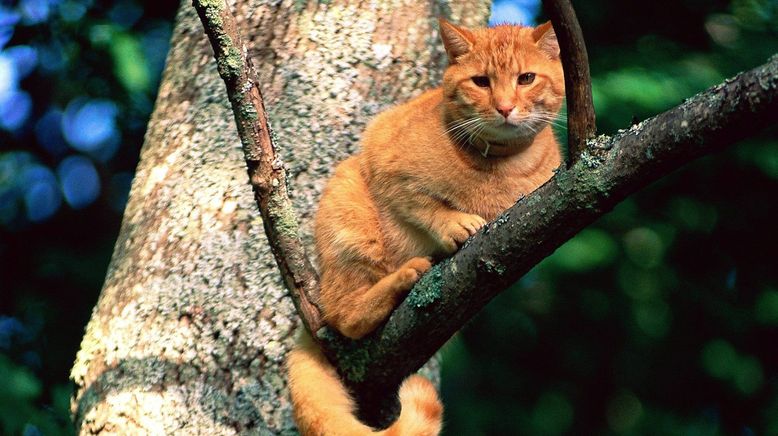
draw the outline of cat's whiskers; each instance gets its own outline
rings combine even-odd
[[[480,134],[490,125],[486,123],[482,123],[477,126],[471,133],[471,134],[468,138],[468,143],[473,144],[473,140],[480,138]],[[488,152],[491,145],[486,139],[482,139],[486,145],[485,150],[481,153],[484,157],[488,157]]]
[[[484,123],[483,124],[479,126],[479,128],[475,131],[474,138],[480,138],[481,134],[482,133],[487,129],[488,125],[489,124]]]
[[[467,135],[469,135],[472,130],[467,128],[467,127],[471,127],[469,126],[464,126],[464,127],[449,135],[450,140],[458,144],[459,144],[460,140],[464,139]],[[474,126],[478,124],[479,123],[473,123],[470,125]]]
[[[459,142],[467,137],[467,142],[471,142],[474,132],[478,131],[481,126],[485,125],[482,118],[478,116],[466,122],[461,123],[459,127],[457,132],[450,136],[451,140],[457,143],[461,150],[464,146]]]
[[[469,132],[469,127],[476,125],[481,121],[480,115],[475,115],[475,116],[461,120],[458,120],[452,123],[439,137],[440,138],[447,136],[453,141],[456,142]]]
[[[554,126],[564,129],[566,129],[566,117],[560,117],[559,113],[550,112],[546,111],[538,111],[531,114],[538,120],[543,121]]]
[[[564,125],[565,123],[554,116],[544,115],[533,116],[534,120],[535,119],[555,124],[560,125]]]
[[[465,127],[471,124],[476,123],[479,119],[478,115],[474,117],[468,118],[461,120],[457,120],[456,122],[452,123],[450,127],[443,132],[443,134],[448,134]]]
[[[531,124],[535,122],[539,122],[544,124],[548,124],[562,129],[566,129],[566,125],[561,122],[558,118],[557,114],[549,112],[540,111],[536,112],[532,112],[524,119]]]

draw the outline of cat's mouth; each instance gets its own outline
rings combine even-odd
[[[516,121],[504,119],[497,121],[484,131],[494,140],[505,140],[525,138],[529,138],[533,137],[544,127],[544,123],[528,118],[524,118]]]

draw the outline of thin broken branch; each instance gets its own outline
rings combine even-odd
[[[778,123],[778,54],[767,63],[690,98],[683,104],[610,137],[604,135],[589,141],[575,164],[567,169],[561,168],[552,179],[509,209],[494,222],[488,224],[452,257],[436,265],[421,279],[383,327],[361,341],[354,342],[329,332],[325,338],[330,359],[336,362],[362,408],[361,416],[370,422],[386,422],[381,411],[392,409],[393,393],[403,378],[417,370],[460,328],[496,295],[514,283],[539,262],[574,235],[610,210],[627,196],[689,162]]]
[[[573,165],[579,157],[585,146],[586,141],[596,135],[595,113],[593,104],[591,80],[589,66],[588,56],[582,32],[574,10],[569,0],[543,0],[544,9],[550,16],[560,47],[565,80],[567,108],[568,153],[567,158],[568,165]]]
[[[276,261],[305,326],[310,331],[315,332],[323,325],[319,311],[315,303],[319,287],[318,276],[310,261],[304,245],[298,235],[298,221],[288,196],[285,170],[276,152],[256,74],[241,38],[233,16],[225,0],[194,0],[195,7],[213,48],[219,73],[225,83],[243,147],[250,182],[261,213],[266,234]]]

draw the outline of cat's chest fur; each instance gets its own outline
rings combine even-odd
[[[456,210],[479,215],[489,221],[494,219],[511,206],[522,196],[530,193],[551,177],[555,168],[560,165],[560,155],[557,144],[550,129],[536,137],[534,142],[521,152],[513,156],[482,158],[470,151],[459,148],[451,143],[446,150],[440,143],[437,150],[430,151],[426,162],[415,164],[426,169],[423,173],[415,173],[430,195],[443,201]]]
[[[441,165],[441,172],[446,172],[449,176],[444,180],[439,181],[435,195],[441,197],[455,209],[479,215],[488,220],[493,220],[506,209],[512,206],[521,196],[529,194],[552,175],[553,170],[558,164],[558,160],[551,156],[532,156],[532,162],[504,162],[496,163],[490,168],[473,168],[461,163],[456,163],[445,168],[445,164]]]

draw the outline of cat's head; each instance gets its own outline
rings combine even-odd
[[[466,29],[440,19],[440,32],[450,63],[444,74],[443,82],[446,116],[451,124],[451,135],[466,139],[476,137],[496,143],[509,143],[513,140],[523,141],[531,138],[555,119],[560,108],[565,94],[563,73],[556,36],[550,22],[534,27],[503,25],[481,29]]]

